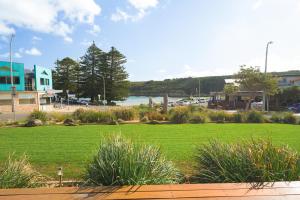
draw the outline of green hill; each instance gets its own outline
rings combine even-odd
[[[200,81],[200,87],[201,95],[209,95],[210,92],[215,91],[222,91],[225,83],[224,79],[233,78],[233,74],[228,76],[215,76],[192,78],[193,77],[186,78],[166,79],[162,81],[154,81],[152,80],[150,81],[132,82],[128,93],[132,96],[162,96],[167,93],[170,96],[175,97],[196,96],[198,95],[197,91],[199,86],[199,79]],[[300,70],[292,70],[294,71],[276,72],[271,73],[277,76],[292,75],[300,76]]]

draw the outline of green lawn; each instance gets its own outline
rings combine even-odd
[[[184,171],[190,168],[195,146],[214,138],[229,142],[236,141],[253,137],[260,137],[271,138],[277,144],[287,144],[300,152],[300,126],[295,125],[273,124],[209,124],[159,125],[133,124],[116,126],[110,125],[86,125],[73,127],[59,126],[47,126],[31,128],[0,128],[0,162],[4,160],[8,154],[14,152],[18,155],[25,152],[30,158],[31,163],[43,173],[51,176],[55,176],[57,166],[64,166],[65,177],[72,178],[80,177],[84,169],[86,163],[96,149],[102,136],[106,134],[119,133],[123,134],[139,142],[159,145],[166,156],[173,161]]]

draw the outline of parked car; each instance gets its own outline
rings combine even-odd
[[[262,110],[263,106],[263,102],[252,102],[251,105],[251,109],[260,110]]]
[[[300,103],[296,103],[291,105],[288,107],[288,110],[296,113],[300,113]]]

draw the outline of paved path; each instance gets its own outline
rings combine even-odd
[[[240,199],[247,200],[277,200],[281,199],[294,200],[300,199],[300,182],[294,182],[288,183],[279,182],[272,185],[265,187],[262,189],[251,189],[251,186],[246,184],[187,184],[167,185],[158,185],[136,186],[112,187],[80,188],[73,187],[65,188],[50,188],[28,189],[14,189],[0,190],[0,200],[29,200],[33,199],[44,200],[56,199],[67,200],[82,200],[86,199],[91,200],[98,200],[107,199],[111,200],[120,199],[129,200],[140,199],[165,199],[190,200],[194,199],[211,200],[219,200],[223,199],[228,200],[236,200]]]

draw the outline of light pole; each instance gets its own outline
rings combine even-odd
[[[14,85],[13,74],[13,70],[12,55],[12,43],[14,36],[14,34],[12,34],[10,40],[10,75],[11,87],[12,103],[12,110],[14,117],[14,121],[16,121],[15,109],[14,98],[16,94],[16,87]]]
[[[268,51],[270,43],[271,44],[273,44],[273,41],[269,41],[267,44],[266,49],[265,64],[265,71],[264,73],[266,77],[267,71],[268,55]],[[263,111],[267,110],[267,112],[268,110],[268,106],[267,104],[267,109],[266,108],[266,98],[267,100],[266,96],[266,92],[264,87],[263,96]]]
[[[103,75],[99,75],[102,77],[103,81],[103,103],[105,107],[106,102],[104,101],[106,101],[106,97],[105,84],[105,80]]]

